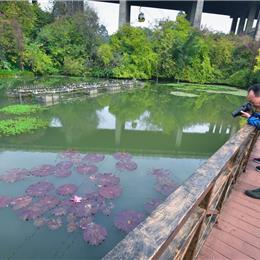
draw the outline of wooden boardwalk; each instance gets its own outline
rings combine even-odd
[[[226,202],[222,211],[219,217],[219,221],[214,227],[202,248],[197,259],[202,260],[207,260],[230,259],[235,260],[260,259],[260,200],[254,199],[243,194],[246,189],[252,189],[260,187],[260,173],[255,170],[255,166],[259,165],[251,160],[255,157],[260,157],[260,139],[259,137],[250,156],[246,171],[239,178],[233,189],[231,194]]]

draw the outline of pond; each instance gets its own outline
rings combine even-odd
[[[173,89],[170,85],[156,86],[147,84],[144,88],[115,93],[106,93],[93,97],[82,94],[68,95],[58,98],[25,98],[19,99],[7,98],[4,86],[0,91],[0,109],[10,104],[29,103],[39,103],[46,108],[36,116],[48,121],[48,127],[27,134],[0,137],[0,245],[1,259],[100,259],[131,231],[138,223],[151,214],[152,210],[179,186],[241,127],[241,120],[231,118],[231,112],[244,102],[244,97],[232,94],[232,90],[227,90],[222,93],[208,92],[190,87],[181,92],[179,87]],[[27,83],[13,80],[1,83],[10,87]],[[0,117],[5,119],[7,115],[2,113]]]

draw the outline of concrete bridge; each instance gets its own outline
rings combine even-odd
[[[202,12],[209,13],[230,16],[233,20],[231,25],[230,32],[237,34],[248,34],[252,36],[257,40],[260,40],[260,1],[228,1],[224,0],[220,1],[206,1],[202,0],[190,1],[182,0],[184,1],[143,1],[121,0],[94,0],[97,1],[104,2],[117,3],[120,5],[119,12],[119,26],[130,22],[131,8],[132,4],[134,6],[150,7],[164,9],[177,10],[182,11],[186,14],[188,19],[195,28],[200,28]],[[257,25],[253,29],[254,20],[257,19]]]

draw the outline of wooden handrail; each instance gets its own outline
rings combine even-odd
[[[102,258],[105,260],[120,259],[170,259],[194,259],[215,222],[224,202],[228,196],[232,186],[241,172],[245,170],[249,155],[259,133],[252,127],[247,125],[239,131],[232,137],[212,156],[201,167],[200,166],[188,180],[168,197],[145,221],[140,224],[132,231],[105,256]]]

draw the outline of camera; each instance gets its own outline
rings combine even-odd
[[[235,117],[240,116],[242,114],[241,111],[246,112],[250,112],[248,111],[252,110],[252,104],[248,102],[242,105],[236,110],[233,112],[232,111],[232,116]]]

